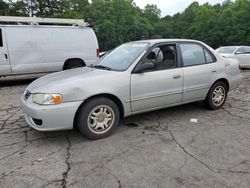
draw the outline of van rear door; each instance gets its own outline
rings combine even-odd
[[[8,51],[6,44],[5,37],[4,27],[0,27],[0,76],[5,75],[7,75],[11,73],[10,60],[9,62]]]

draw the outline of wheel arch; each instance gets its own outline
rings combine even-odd
[[[112,94],[106,93],[101,93],[103,94],[99,94],[88,97],[87,99],[82,102],[82,103],[78,108],[75,114],[74,119],[74,123],[73,125],[74,129],[78,129],[77,128],[76,120],[80,110],[83,105],[89,101],[97,97],[105,97],[113,101],[118,107],[120,114],[120,118],[123,118],[124,116],[124,106],[120,99],[116,96]]]
[[[230,88],[230,86],[229,81],[225,78],[222,78],[218,79],[212,84],[210,88],[216,83],[218,82],[222,82],[226,85],[227,89],[228,92]]]
[[[67,65],[69,65],[70,62],[75,61],[79,62],[84,66],[86,66],[86,64],[83,59],[79,58],[71,58],[67,59],[64,63],[63,68],[64,71],[66,69]]]

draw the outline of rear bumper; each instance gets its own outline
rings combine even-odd
[[[73,129],[73,125],[76,112],[80,105],[81,105],[82,101],[72,102],[62,103],[58,105],[49,105],[45,106],[36,104],[31,101],[31,97],[30,97],[25,101],[23,96],[22,95],[21,101],[23,110],[25,114],[25,118],[28,124],[33,128],[39,131],[51,131],[62,130]],[[43,122],[42,123],[41,125],[36,124],[34,120],[35,119]]]
[[[236,88],[241,84],[243,77],[241,74],[237,74],[237,75],[230,78],[230,88],[229,89],[230,91],[235,89]]]

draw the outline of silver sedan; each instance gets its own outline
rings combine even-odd
[[[221,56],[211,48],[202,42],[191,40],[174,40],[160,39],[158,40],[150,40],[131,42],[123,44],[110,52],[95,66],[80,68],[51,74],[36,80],[28,86],[23,96],[21,97],[23,109],[26,115],[26,120],[30,126],[39,131],[46,131],[72,129],[77,127],[84,136],[91,139],[100,139],[109,136],[118,125],[121,118],[136,114],[192,102],[197,101],[203,101],[208,108],[214,110],[219,109],[225,102],[229,91],[236,88],[240,83],[242,78],[240,73],[238,60],[226,59]]]
[[[219,53],[226,58],[233,58],[238,60],[240,64],[241,68],[250,68],[250,46],[224,46],[226,47],[221,47],[215,50]]]

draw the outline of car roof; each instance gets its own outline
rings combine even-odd
[[[201,43],[200,41],[188,39],[151,39],[147,40],[143,40],[135,41],[131,41],[132,43],[135,42],[143,42],[147,43],[146,42],[151,44],[151,45],[164,42],[196,42]]]
[[[237,48],[242,47],[250,47],[250,46],[222,46],[218,48],[229,47],[233,47]]]

